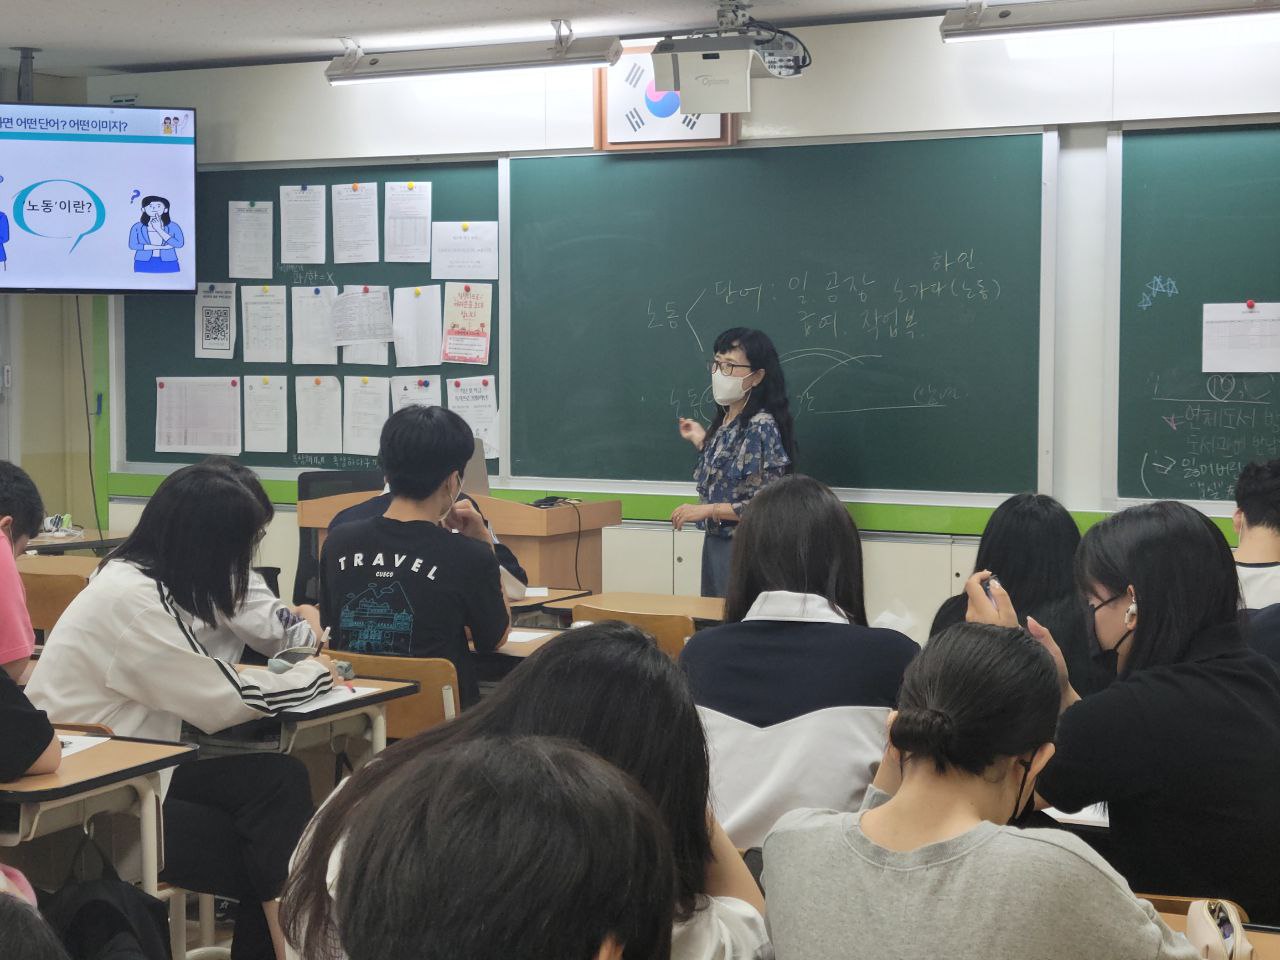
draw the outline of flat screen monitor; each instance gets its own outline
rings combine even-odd
[[[194,292],[196,283],[197,237],[195,218],[196,111],[188,108],[151,108],[0,103],[0,290],[12,292]]]

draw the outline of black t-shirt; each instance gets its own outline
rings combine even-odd
[[[1280,604],[1274,604],[1257,610],[1248,610],[1249,626],[1246,632],[1246,639],[1251,647],[1274,662],[1280,663]]]
[[[906,667],[920,650],[912,640],[896,631],[846,624],[794,621],[752,620],[718,626],[697,632],[682,650],[680,662],[688,676],[697,704],[762,728],[829,707],[850,706],[894,706]]]
[[[45,712],[35,709],[21,689],[4,670],[0,668],[0,781],[11,781],[23,776],[49,745],[55,734]]]
[[[461,700],[464,706],[478,701],[478,690],[467,642],[467,629],[478,652],[495,650],[509,624],[495,557],[490,546],[425,521],[401,521],[379,517],[338,526],[327,538],[321,560],[321,622],[331,629],[330,644],[335,649],[367,654],[446,658],[453,662],[458,673]]]
[[[1108,803],[1115,866],[1139,893],[1229,898],[1243,905],[1255,922],[1280,923],[1280,881],[1276,870],[1280,846],[1280,669],[1246,646],[1237,625],[1216,627],[1196,637],[1184,662],[1135,671],[1069,708],[1061,717],[1054,756],[1037,782],[1037,792],[1052,805],[1070,812],[1100,801]]]

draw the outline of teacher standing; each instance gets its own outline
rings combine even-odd
[[[727,586],[734,530],[747,503],[766,484],[792,471],[795,452],[793,422],[778,354],[770,338],[763,331],[737,327],[721,333],[714,343],[714,357],[710,362],[711,388],[718,410],[707,429],[692,419],[680,418],[678,432],[701,452],[694,476],[701,502],[679,506],[670,518],[677,531],[687,523],[695,523],[706,532],[702,558],[702,596],[723,597]]]

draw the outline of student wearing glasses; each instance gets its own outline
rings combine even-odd
[[[733,533],[748,502],[766,484],[792,471],[795,454],[793,422],[778,354],[770,338],[763,331],[735,327],[717,336],[710,368],[712,393],[718,408],[708,428],[691,419],[681,418],[678,422],[680,435],[694,445],[700,455],[694,475],[700,499],[699,504],[683,504],[672,513],[671,522],[677,531],[687,523],[699,525],[706,533],[702,559],[702,596],[724,597],[728,582]]]

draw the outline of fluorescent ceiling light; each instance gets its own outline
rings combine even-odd
[[[556,33],[555,40],[437,48],[372,54],[365,54],[358,45],[346,40],[347,53],[334,59],[325,70],[325,77],[331,85],[377,82],[447,74],[568,66],[605,66],[615,64],[623,51],[618,37],[590,38],[575,38],[569,21],[553,21]]]
[[[989,5],[971,0],[964,9],[950,11],[944,17],[940,28],[943,41],[949,42],[1034,36],[1053,31],[1093,28],[1135,27],[1208,18],[1220,18],[1280,12],[1280,0],[1046,0],[1042,2]]]

